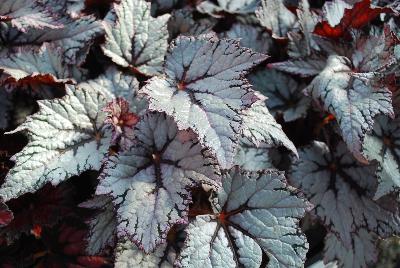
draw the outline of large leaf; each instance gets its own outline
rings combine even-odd
[[[104,124],[105,115],[101,111],[107,101],[104,95],[95,90],[74,89],[67,86],[67,95],[61,99],[39,101],[40,111],[30,117],[12,133],[23,131],[27,133],[29,142],[22,151],[13,156],[15,165],[8,174],[5,181],[0,190],[0,194],[6,201],[28,192],[36,191],[48,182],[55,185],[86,170],[100,168],[102,159],[108,151],[110,136],[109,130],[105,129]]]
[[[369,248],[365,253],[362,248],[363,244],[355,243],[365,239],[362,237],[375,237],[380,236],[384,238],[400,232],[400,217],[396,211],[392,211],[382,202],[373,201],[372,197],[376,188],[375,167],[361,164],[349,154],[344,143],[338,144],[335,150],[330,150],[323,142],[315,142],[299,152],[300,158],[294,161],[290,177],[292,184],[297,187],[308,197],[310,202],[315,205],[315,209],[312,211],[313,215],[325,225],[329,232],[336,236],[339,244],[327,245],[325,254],[331,256],[329,260],[336,258],[341,262],[348,262],[346,251],[353,252],[351,258],[358,258],[353,263],[370,262]],[[366,248],[370,243],[367,238],[364,243]]]
[[[294,26],[296,22],[296,16],[289,10],[285,6],[282,0],[261,0],[262,5],[256,12],[257,17],[259,20],[261,25],[268,29],[268,30],[272,32],[272,38],[286,38],[288,33]]]
[[[221,0],[213,1],[207,0],[201,2],[197,7],[197,11],[204,13],[217,17],[220,17],[222,13],[226,12],[232,14],[244,14],[253,13],[261,0]]]
[[[281,125],[276,122],[273,116],[269,113],[268,109],[262,101],[259,101],[254,104],[248,109],[243,112],[243,136],[250,142],[259,147],[262,143],[275,146],[284,146],[296,155],[298,154],[296,148],[283,131]]]
[[[310,99],[305,96],[302,92],[302,85],[300,84],[289,76],[273,70],[260,70],[249,76],[249,79],[254,88],[263,94],[268,97],[266,104],[273,115],[282,115],[285,122],[292,121],[306,116],[307,111],[310,105]]]
[[[399,191],[400,187],[400,124],[400,119],[390,120],[386,117],[382,116],[376,120],[372,133],[367,135],[364,141],[363,148],[363,154],[370,160],[376,160],[378,163],[378,173],[377,171],[379,182],[377,191],[375,194],[375,198],[377,199],[388,193],[395,191]]]
[[[190,188],[203,181],[216,180],[218,171],[214,167],[213,161],[201,147],[198,141],[187,131],[178,131],[177,127],[173,120],[161,113],[157,114],[151,113],[145,115],[136,126],[135,130],[137,143],[128,150],[110,158],[107,162],[97,189],[96,194],[109,194],[115,197],[113,201],[117,207],[118,223],[118,236],[127,236],[136,243],[148,253],[154,250],[158,244],[164,242],[167,233],[174,224],[187,221],[188,206],[191,201]]]
[[[22,32],[26,32],[27,28],[31,27],[40,29],[45,28],[51,28],[53,29],[62,28],[62,24],[56,22],[55,17],[44,4],[37,0],[2,0],[0,7],[0,21],[11,21],[11,24],[16,27]]]
[[[87,238],[87,248],[86,250],[89,255],[97,255],[103,252],[107,246],[112,247],[116,246],[116,237],[117,221],[116,214],[112,200],[109,196],[103,195],[99,195],[85,202],[80,204],[80,207],[99,210],[94,217],[88,221],[89,231]]]
[[[99,36],[104,32],[103,27],[101,22],[97,20],[92,16],[81,16],[77,19],[72,19],[68,17],[62,17],[58,19],[58,22],[64,25],[62,29],[29,29],[26,33],[22,34],[14,28],[10,27],[5,24],[0,24],[0,37],[0,45],[4,45],[8,46],[12,45],[16,46],[35,45],[39,46],[44,42],[50,42],[61,51],[65,62],[69,64],[81,64],[84,60],[94,39]]]
[[[116,253],[115,266],[119,268],[143,267],[146,268],[172,268],[175,257],[175,254],[172,248],[165,244],[158,246],[154,253],[148,254],[145,253],[129,240],[121,240],[117,245],[116,249]]]
[[[154,19],[150,14],[150,4],[143,0],[122,0],[120,4],[114,5],[115,16],[111,12],[106,20],[105,26],[106,34],[106,41],[102,48],[105,54],[111,58],[115,63],[123,67],[128,67],[146,75],[154,75],[160,72],[168,44],[167,43],[168,38],[167,23],[170,15],[164,15]],[[111,22],[115,17],[116,23]]]
[[[335,55],[329,57],[326,68],[318,75],[305,90],[316,100],[322,102],[323,107],[336,117],[341,130],[342,136],[349,148],[351,152],[361,160],[363,159],[360,153],[362,143],[366,133],[372,129],[374,122],[374,117],[380,114],[384,114],[393,116],[393,110],[391,102],[391,92],[383,85],[376,85],[371,81],[353,76],[352,66],[347,58]]]
[[[298,225],[299,221],[309,207],[308,203],[299,195],[295,189],[287,185],[284,176],[276,171],[250,172],[239,171],[234,169],[223,177],[223,187],[213,201],[214,214],[197,216],[189,225],[186,230],[187,234],[187,239],[179,257],[180,264],[185,267],[261,267],[264,253],[269,258],[268,267],[302,267],[308,248],[308,244]]]
[[[242,110],[248,107],[258,99],[244,75],[254,66],[266,59],[265,55],[255,53],[248,49],[239,47],[238,41],[232,40],[218,40],[211,36],[203,36],[198,38],[182,36],[175,40],[167,56],[165,66],[165,77],[153,77],[143,89],[143,93],[147,95],[150,103],[150,109],[164,112],[174,117],[179,129],[192,128],[199,136],[200,142],[209,147],[214,151],[222,167],[229,167],[232,163],[236,144],[242,121],[240,114]]]
[[[18,52],[0,58],[0,68],[3,72],[0,78],[1,83],[14,85],[17,84],[44,83],[43,84],[70,83],[75,83],[74,74],[81,72],[81,70],[73,66],[65,64],[61,50],[49,44],[43,44],[40,49],[36,50],[25,48],[20,49]]]

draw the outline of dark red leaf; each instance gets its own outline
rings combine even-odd
[[[8,208],[5,204],[0,202],[0,227],[6,226],[7,225],[11,222],[13,218],[13,214]]]
[[[371,0],[363,0],[353,5],[352,9],[345,9],[344,14],[340,21],[338,25],[331,26],[328,21],[323,21],[317,24],[314,30],[314,33],[325,37],[332,38],[339,38],[345,36],[350,28],[360,29],[366,25],[380,14],[383,13],[390,13],[394,11],[390,8],[380,7],[371,7]],[[340,5],[340,1],[336,1],[330,4],[334,5]]]

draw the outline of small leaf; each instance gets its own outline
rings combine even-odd
[[[135,76],[126,74],[113,67],[109,67],[105,73],[94,79],[83,82],[78,85],[78,87],[87,90],[95,90],[99,91],[105,95],[109,100],[119,97],[126,99],[130,104],[129,108],[135,113],[140,114],[146,109],[147,105],[146,101],[138,94],[139,88],[139,83]]]
[[[129,150],[122,152],[118,155],[110,157],[102,174],[100,183],[97,188],[96,194],[109,194],[115,197],[113,201],[117,208],[118,222],[118,237],[127,236],[147,253],[151,252],[160,244],[164,242],[167,233],[174,224],[187,221],[187,212],[191,199],[190,189],[201,182],[219,179],[218,172],[214,167],[216,165],[196,139],[188,139],[181,135],[172,119],[162,114],[156,114],[150,113],[141,118],[134,131],[137,142]]]
[[[237,41],[228,39],[218,40],[211,36],[203,36],[198,38],[181,36],[172,44],[165,63],[165,77],[153,77],[142,90],[149,100],[150,109],[165,112],[169,115],[174,117],[179,129],[186,129],[191,128],[198,135],[201,143],[211,148],[216,155],[222,167],[226,168],[232,165],[234,155],[242,120],[240,116],[241,111],[248,107],[258,99],[244,75],[248,73],[251,68],[265,60],[267,56],[240,47]]]
[[[223,177],[223,187],[213,201],[213,208],[215,214],[198,216],[189,225],[186,230],[187,238],[179,257],[180,264],[184,267],[260,267],[263,259],[263,254],[267,254],[269,261],[267,267],[302,267],[308,250],[308,244],[298,225],[299,221],[310,207],[308,203],[299,195],[295,189],[287,185],[284,176],[276,171],[250,172],[238,171],[234,169]]]
[[[104,123],[105,115],[100,112],[106,103],[105,97],[99,92],[95,90],[85,90],[77,88],[67,87],[67,95],[61,99],[39,101],[40,111],[29,117],[26,122],[11,133],[23,131],[28,135],[29,143],[23,150],[12,157],[15,165],[8,174],[5,181],[0,190],[0,195],[7,201],[28,192],[33,192],[39,189],[48,182],[56,185],[72,176],[77,175],[87,170],[100,168],[102,158],[107,154],[110,141],[110,131],[105,128]]]
[[[102,110],[108,114],[104,122],[112,127],[112,138],[111,142],[114,144],[119,144],[120,148],[123,150],[129,149],[134,143],[133,139],[134,139],[133,127],[137,124],[139,120],[139,116],[134,113],[130,112],[129,106],[129,102],[123,98],[119,97],[106,104],[108,105]]]
[[[105,23],[106,41],[102,48],[105,54],[109,57],[117,64],[123,67],[128,67],[143,74],[151,76],[160,73],[166,50],[168,45],[167,41],[168,39],[167,22],[170,16],[165,15],[155,18],[151,17],[150,12],[150,4],[143,0],[122,0],[121,3],[114,5],[114,13],[110,13],[107,17]],[[110,21],[116,19],[115,23]]]

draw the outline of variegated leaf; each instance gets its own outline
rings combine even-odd
[[[123,67],[128,67],[143,74],[151,76],[161,72],[163,60],[168,46],[167,40],[168,40],[167,22],[170,16],[168,14],[155,18],[150,15],[150,4],[144,0],[123,0],[118,4],[114,5],[114,13],[110,13],[105,21],[106,41],[102,48],[105,54],[112,59],[113,62]]]
[[[41,83],[45,84],[66,83],[73,83],[77,82],[73,78],[76,73],[82,73],[81,69],[74,66],[65,64],[61,50],[49,44],[43,44],[39,50],[32,50],[28,48],[22,48],[17,52],[0,58],[0,68],[3,72],[0,78],[0,82],[12,85],[18,84]]]
[[[240,115],[243,110],[248,107],[258,99],[244,75],[253,67],[267,58],[266,56],[241,47],[236,40],[218,40],[211,36],[204,36],[197,38],[180,36],[172,45],[166,59],[165,68],[165,77],[153,77],[141,91],[148,96],[150,109],[165,112],[173,117],[177,123],[179,129],[193,129],[199,136],[200,142],[213,150],[222,166],[226,168],[232,165],[236,145],[242,121]]]
[[[259,4],[260,0],[218,0],[214,1],[206,0],[199,3],[196,9],[200,12],[208,14],[215,17],[220,17],[223,12],[234,14],[244,14],[253,13],[256,9]]]
[[[101,161],[108,151],[110,140],[110,131],[104,128],[105,115],[101,111],[107,101],[104,95],[95,90],[74,89],[68,86],[66,96],[61,99],[39,101],[39,111],[30,117],[19,127],[11,133],[23,131],[27,134],[29,141],[22,151],[11,157],[16,164],[7,175],[5,182],[0,189],[0,195],[7,201],[28,192],[36,191],[48,182],[56,185],[65,180],[86,170],[99,169],[101,165]]]
[[[115,267],[122,268],[130,268],[134,267],[149,268],[172,268],[175,258],[175,253],[173,249],[165,244],[160,245],[153,253],[147,254],[145,253],[129,240],[121,240],[117,245],[116,250]]]
[[[137,141],[130,149],[108,159],[96,192],[98,194],[109,194],[115,197],[113,201],[117,207],[118,223],[118,236],[127,236],[148,253],[154,251],[158,245],[164,242],[167,233],[174,224],[187,221],[188,206],[191,201],[190,188],[203,181],[218,180],[218,172],[213,161],[201,147],[198,141],[187,131],[179,131],[173,120],[162,113],[151,113],[145,115],[136,126],[135,130]]]
[[[102,253],[107,246],[113,247],[116,245],[116,241],[117,219],[112,200],[109,196],[103,195],[98,195],[87,201],[79,205],[80,207],[99,210],[95,216],[87,222],[90,230],[87,238],[87,253],[94,256]]]
[[[365,139],[363,145],[363,153],[368,160],[376,160],[378,163],[378,169],[377,173],[379,182],[377,190],[374,198],[377,199],[391,192],[398,192],[400,189],[400,127],[400,119],[391,120],[381,115],[376,121],[372,133],[368,134]]]
[[[367,79],[363,80],[359,77],[352,76],[352,69],[351,64],[347,58],[335,55],[329,57],[326,68],[319,74],[305,90],[317,101],[320,101],[324,108],[335,116],[340,127],[343,138],[350,150],[356,157],[362,161],[361,150],[361,145],[364,139],[366,133],[372,129],[374,122],[374,117],[380,114],[393,116],[393,110],[391,102],[392,94],[384,85],[376,85]]]
[[[395,207],[392,212],[385,203],[371,200],[376,188],[375,167],[361,164],[349,153],[344,143],[338,144],[335,150],[330,150],[323,142],[314,142],[309,146],[299,151],[299,159],[294,161],[291,173],[289,177],[292,184],[301,190],[315,207],[311,214],[325,225],[329,233],[337,237],[332,245],[327,244],[325,256],[329,257],[329,261],[337,260],[348,265],[359,263],[356,267],[367,267],[362,264],[371,262],[370,237],[388,237],[394,234],[399,234],[400,228],[400,217]],[[366,248],[358,248],[364,245],[357,242],[364,240]],[[351,258],[352,262],[347,262],[346,258]],[[370,253],[364,255],[365,251]]]
[[[294,27],[297,20],[295,15],[289,10],[285,6],[282,0],[261,0],[262,6],[257,9],[256,14],[260,24],[272,32],[272,37],[278,39],[287,37],[287,33]]]
[[[41,29],[45,28],[56,29],[61,28],[64,26],[57,22],[55,16],[44,4],[37,0],[2,0],[0,7],[0,21],[10,21],[13,26],[17,28],[22,32],[26,32],[28,28],[36,28]]]
[[[59,18],[58,22],[64,25],[62,29],[29,29],[26,33],[22,34],[14,28],[12,28],[4,24],[0,24],[0,37],[0,45],[4,44],[8,46],[12,45],[17,46],[24,46],[28,44],[40,46],[44,42],[52,43],[52,45],[62,51],[65,63],[77,65],[82,64],[85,59],[91,45],[94,39],[104,33],[102,23],[91,16],[81,16],[77,19],[72,19],[68,17],[63,17]]]
[[[269,113],[268,109],[262,101],[255,102],[251,107],[243,112],[243,135],[247,140],[253,144],[258,147],[263,143],[268,145],[277,146],[283,146],[285,147],[297,156],[297,151],[295,146],[289,139],[283,131],[281,125],[276,122],[273,116]]]
[[[215,25],[217,21],[213,18],[207,18],[199,19],[195,20],[193,14],[194,10],[187,8],[183,8],[185,9],[180,9],[176,10],[171,13],[171,17],[168,22],[169,37],[171,40],[175,38],[180,35],[195,36],[210,33]]]
[[[378,257],[378,251],[376,247],[376,238],[373,234],[369,233],[364,229],[360,229],[359,232],[354,233],[352,239],[353,239],[351,248],[347,247],[332,233],[328,234],[325,240],[324,255],[324,260],[331,266],[326,266],[328,267],[337,268],[335,267],[350,268],[364,268],[371,267],[371,265],[377,261]]]
[[[186,229],[187,239],[178,259],[182,267],[260,267],[265,253],[268,257],[268,267],[302,267],[308,248],[308,244],[298,225],[299,221],[309,208],[309,204],[299,195],[295,189],[287,185],[284,176],[276,171],[244,172],[233,169],[223,177],[223,187],[213,201],[214,214],[197,216]]]
[[[263,31],[258,27],[253,26],[240,23],[235,23],[229,31],[222,33],[221,37],[232,39],[237,39],[240,43],[241,46],[249,48],[257,52],[264,53],[268,53],[272,46],[272,40],[269,34]]]
[[[307,111],[310,105],[310,99],[303,94],[301,85],[289,76],[274,70],[260,70],[249,76],[250,83],[254,86],[254,88],[263,94],[268,97],[266,104],[268,108],[274,116],[282,114],[285,122],[289,122],[306,116]]]

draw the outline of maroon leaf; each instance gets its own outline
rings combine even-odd
[[[352,6],[341,0],[335,0],[332,2],[327,2],[324,7],[324,12],[327,19],[317,24],[314,30],[314,33],[325,37],[334,38],[339,38],[345,36],[350,28],[360,29],[366,25],[380,14],[383,13],[390,13],[394,10],[384,7],[375,7],[371,6],[371,0],[363,0],[356,3]]]

